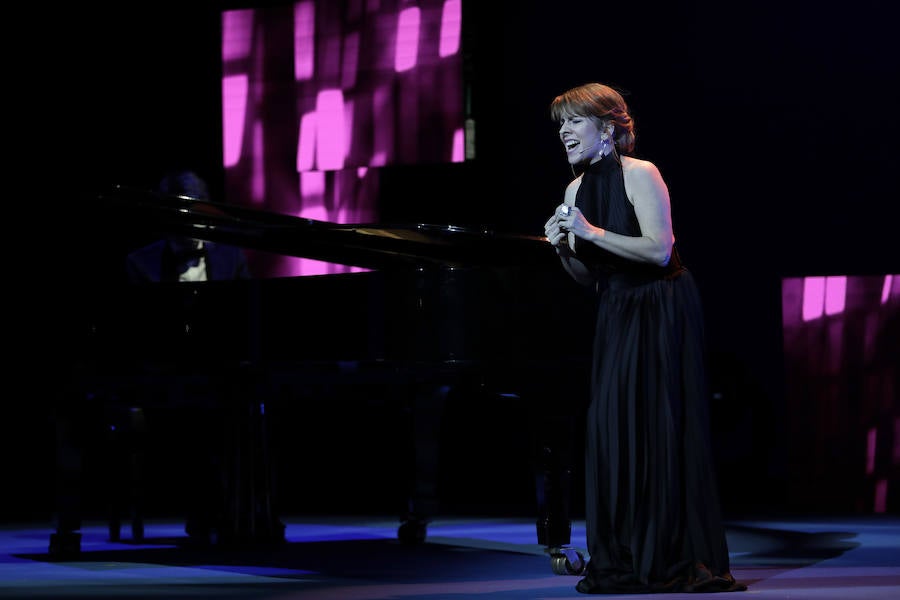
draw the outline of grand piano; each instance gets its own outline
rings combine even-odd
[[[87,426],[80,403],[97,397],[123,411],[124,419],[106,428],[116,431],[117,456],[136,455],[133,436],[142,429],[142,406],[149,402],[212,404],[226,409],[228,430],[233,434],[228,463],[226,538],[237,542],[279,541],[283,539],[268,456],[280,440],[272,438],[265,406],[277,395],[324,386],[388,387],[412,413],[408,510],[399,517],[398,538],[410,542],[424,541],[429,521],[439,509],[436,487],[438,427],[455,391],[519,396],[538,416],[532,462],[535,476],[537,541],[547,549],[554,573],[577,574],[583,569],[583,557],[571,547],[571,483],[578,415],[582,407],[580,388],[566,388],[565,380],[587,382],[589,340],[592,333],[593,299],[566,277],[545,238],[449,225],[421,224],[336,224],[117,185],[88,199],[78,207],[87,222],[133,224],[147,235],[178,234],[267,252],[363,267],[363,272],[333,275],[133,286],[101,275],[87,278],[81,292],[69,299],[65,322],[71,359],[58,412],[58,510],[49,552],[60,555],[80,552],[82,478],[80,441]],[[122,503],[111,502],[110,536],[118,539]],[[141,511],[132,506],[132,535],[143,536]],[[132,458],[118,468],[133,473],[138,467]]]

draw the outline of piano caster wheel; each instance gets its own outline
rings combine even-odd
[[[551,566],[554,573],[558,575],[579,575],[584,572],[586,564],[583,555],[579,552],[571,548],[565,547],[555,547],[548,550],[548,552],[551,556]]]
[[[413,544],[419,544],[424,542],[427,532],[427,522],[424,520],[413,518],[403,521],[398,530],[398,538],[401,542]]]

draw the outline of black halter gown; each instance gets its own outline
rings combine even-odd
[[[625,260],[579,238],[575,255],[594,269],[603,286],[599,298],[594,346],[590,402],[586,422],[586,519],[589,560],[584,577],[576,589],[585,593],[624,593],[745,590],[730,574],[729,558],[709,440],[708,393],[702,307],[696,283],[675,252],[666,268]],[[575,203],[591,223],[624,235],[639,236],[641,232],[632,205],[626,197],[622,167],[615,153],[585,168]]]

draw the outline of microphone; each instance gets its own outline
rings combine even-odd
[[[571,211],[569,206],[564,204],[560,207],[559,212],[560,216],[567,217],[570,215]],[[561,232],[568,233],[568,229],[561,224],[559,226]]]
[[[586,153],[590,154],[593,153],[594,148],[598,145],[598,142],[596,142],[591,146],[587,148],[582,148],[579,152],[579,157],[583,156]]]

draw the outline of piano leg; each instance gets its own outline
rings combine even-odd
[[[536,443],[537,448],[535,480],[538,512],[537,529],[538,542],[551,557],[551,566],[554,573],[561,575],[577,575],[583,572],[585,565],[584,555],[571,547],[571,502],[572,468],[574,453],[574,417],[566,415],[536,415],[534,429],[537,434]]]
[[[575,430],[577,419],[574,414],[547,413],[532,406],[532,427],[537,451],[534,459],[538,517],[536,525],[538,542],[550,556],[553,573],[561,575],[580,575],[586,565],[584,554],[571,547],[571,507],[572,473],[576,440]],[[410,488],[407,511],[398,530],[398,540],[408,543],[420,543],[426,540],[428,523],[438,510],[438,475],[441,425],[448,399],[453,388],[449,384],[417,385],[410,403],[410,421],[412,442]]]
[[[276,514],[273,474],[269,451],[269,429],[266,400],[269,396],[266,392],[266,378],[252,366],[244,365],[236,380],[231,380],[230,390],[226,391],[230,413],[227,418],[232,441],[225,462],[225,485],[226,489],[224,522],[218,534],[218,542],[223,543],[280,543],[285,541],[285,527]]]
[[[81,549],[83,448],[84,444],[84,423],[85,417],[79,409],[82,405],[77,397],[64,396],[56,407],[55,422],[56,444],[56,484],[55,531],[50,535],[49,554],[55,559],[67,559],[79,554]]]
[[[407,513],[403,516],[398,532],[398,540],[408,543],[423,543],[427,534],[427,524],[438,511],[438,474],[441,424],[450,389],[450,385],[417,385],[410,403],[410,416],[413,446],[411,450],[411,469]]]
[[[115,542],[121,540],[121,527],[123,516],[130,516],[132,540],[139,541],[144,539],[144,511],[143,513],[145,440],[146,430],[144,409],[137,406],[124,406],[114,403],[109,408],[110,413],[103,423],[106,428],[106,452],[108,463],[104,471],[106,472],[109,515],[109,540]]]

